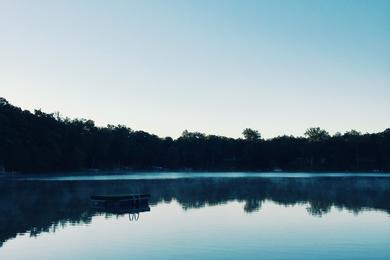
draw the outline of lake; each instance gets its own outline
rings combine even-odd
[[[28,177],[0,177],[0,259],[197,259],[390,259],[390,174],[362,173],[357,174],[331,173],[312,174],[308,173],[124,173],[89,175],[78,173],[70,173],[62,176],[43,175]],[[126,194],[130,193],[147,193],[151,195],[148,207],[137,212],[110,212],[92,207],[90,196],[100,194]]]

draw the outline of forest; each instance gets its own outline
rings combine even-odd
[[[143,131],[136,131],[124,125],[108,125],[104,127],[96,126],[93,120],[63,118],[57,113],[46,113],[39,110],[31,112],[12,105],[4,98],[0,98],[0,172],[18,172],[22,173],[80,171],[89,170],[165,171],[169,170],[186,171],[305,171],[316,172],[327,171],[358,172],[365,171],[390,172],[390,127],[379,133],[361,133],[356,130],[331,135],[325,130],[318,127],[308,128],[303,137],[289,136],[285,135],[263,140],[259,131],[249,128],[243,129],[243,138],[232,138],[195,132],[184,131],[180,137],[175,139],[168,137],[163,138]]]

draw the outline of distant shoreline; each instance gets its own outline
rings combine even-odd
[[[94,172],[109,171],[135,171],[139,172],[154,171],[158,172],[169,171],[200,172],[235,172],[239,171],[260,172],[390,172],[390,128],[378,133],[362,133],[356,130],[331,135],[325,130],[318,127],[307,128],[303,138],[284,135],[269,139],[263,139],[260,132],[254,129],[245,128],[242,133],[244,138],[232,138],[184,130],[181,137],[175,139],[168,137],[163,138],[143,131],[135,131],[124,125],[97,127],[93,120],[64,118],[54,113],[49,114],[36,109],[34,113],[14,106],[0,96],[0,171],[29,174],[30,173],[51,173],[73,171],[90,171]]]

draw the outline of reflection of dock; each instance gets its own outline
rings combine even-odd
[[[129,214],[129,220],[138,220],[140,212],[146,212],[150,211],[149,202],[150,194],[133,194],[131,195],[101,195],[91,196],[92,203],[92,207],[98,212],[114,214],[120,215],[125,214]]]

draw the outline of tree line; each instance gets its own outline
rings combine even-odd
[[[248,128],[243,130],[243,138],[235,138],[185,131],[176,140],[169,137],[161,138],[156,135],[141,131],[135,131],[123,125],[97,127],[92,120],[63,118],[57,113],[46,113],[39,110],[31,112],[12,105],[5,98],[0,98],[0,171],[34,172],[97,169],[146,170],[183,170],[206,171],[271,171],[275,170],[288,171],[390,171],[390,128],[378,133],[363,134],[355,130],[331,135],[323,129],[316,127],[307,129],[304,137],[280,136],[269,139],[263,139],[258,131]]]

